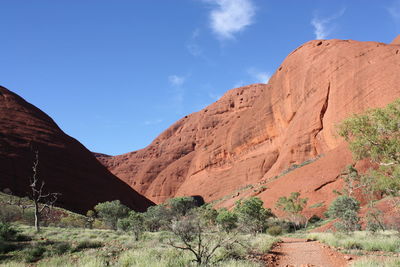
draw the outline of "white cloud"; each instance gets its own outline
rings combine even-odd
[[[253,78],[253,82],[258,83],[268,83],[269,80],[271,76],[272,75],[268,72],[263,72],[258,70],[254,68],[249,68],[247,72]]]
[[[185,81],[185,77],[176,75],[170,75],[168,78],[170,84],[173,86],[179,87],[183,85]]]
[[[311,22],[314,28],[314,32],[316,39],[326,39],[333,29],[333,27],[328,25],[332,22],[332,21],[340,17],[344,14],[345,10],[344,8],[337,13],[329,17],[321,18],[315,15],[314,16]]]
[[[211,3],[217,6],[215,9],[211,10],[210,17],[210,24],[212,29],[219,38],[224,39],[233,39],[235,34],[243,30],[254,22],[255,11],[255,7],[251,0],[203,0],[203,1]]]

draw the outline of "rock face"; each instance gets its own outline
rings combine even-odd
[[[238,198],[251,195],[259,195],[271,208],[278,197],[297,191],[309,198],[311,204],[329,201],[335,196],[331,190],[341,188],[339,175],[346,165],[352,162],[351,154],[343,142],[335,133],[335,125],[352,114],[362,112],[369,108],[381,107],[400,97],[400,45],[395,42],[391,44],[334,39],[311,41],[299,47],[286,58],[267,84],[256,84],[230,90],[219,100],[201,111],[187,116],[178,121],[159,136],[147,147],[138,151],[112,157],[97,157],[109,170],[142,194],[157,203],[175,196],[188,195],[200,195],[207,201],[219,200],[218,205],[229,206]]]
[[[34,150],[39,152],[39,175],[45,182],[45,192],[58,192],[62,194],[56,204],[73,211],[84,213],[100,202],[118,199],[129,207],[138,211],[144,211],[153,203],[135,191],[112,174],[81,144],[76,140],[63,133],[51,118],[41,111],[4,87],[0,87],[0,189],[8,188],[16,195],[25,196],[28,191],[29,178],[32,174],[32,168],[34,160]]]

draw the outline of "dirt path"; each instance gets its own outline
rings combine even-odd
[[[282,242],[276,245],[268,255],[267,258],[267,266],[270,267],[342,267],[347,266],[353,258],[342,254],[316,241],[307,241],[306,239],[282,238]]]

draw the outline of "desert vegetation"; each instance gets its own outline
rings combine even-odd
[[[34,215],[26,216],[34,211],[32,206],[24,210],[18,205],[5,205],[1,207],[0,244],[1,266],[142,266],[263,266],[259,256],[265,254],[278,239],[266,233],[268,217],[272,219],[272,213],[264,208],[261,200],[254,198],[239,203],[236,211],[221,210],[217,211],[208,205],[198,206],[192,197],[182,197],[169,200],[164,204],[152,207],[146,213],[139,213],[130,210],[118,201],[100,203],[84,217],[55,207],[48,216],[43,218],[41,232],[36,232],[34,225]],[[227,228],[225,220],[221,214],[236,217],[235,223]],[[248,227],[242,226],[255,218],[258,222]],[[2,200],[7,200],[10,196],[1,193]]]

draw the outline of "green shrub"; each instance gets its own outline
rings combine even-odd
[[[230,211],[225,208],[223,208],[219,210],[216,219],[217,224],[221,227],[224,231],[229,232],[235,228],[237,227],[238,217],[236,214]]]
[[[21,212],[18,207],[9,205],[5,205],[0,207],[0,221],[4,223],[14,222],[15,221],[19,219],[21,215]]]
[[[361,227],[359,223],[359,218],[357,213],[360,208],[360,204],[355,198],[343,195],[338,197],[333,201],[328,210],[329,212],[329,217],[336,218],[340,219],[340,222],[336,223],[335,226],[339,231],[350,232],[355,231],[360,229]]]
[[[57,255],[61,255],[66,253],[71,250],[71,245],[69,243],[65,242],[60,242],[62,243],[57,243],[53,245],[53,253]]]
[[[267,232],[268,234],[273,236],[277,236],[281,234],[283,230],[281,226],[277,225],[275,226],[269,227],[267,230]]]
[[[102,243],[97,241],[84,240],[80,242],[79,242],[74,249],[74,252],[80,251],[84,249],[94,248],[98,248],[103,246],[103,244]]]
[[[86,226],[86,222],[85,218],[76,216],[74,215],[70,215],[60,219],[59,226],[62,227],[66,227],[79,228],[83,228]]]
[[[34,226],[35,220],[35,216],[34,211],[33,209],[29,209],[27,210],[22,214],[22,218],[23,222],[29,225]]]
[[[11,244],[7,242],[1,241],[0,242],[0,254],[4,254],[9,252],[12,251],[16,250],[18,248],[14,245],[16,244]]]
[[[113,200],[115,201],[109,201],[97,204],[94,208],[100,218],[114,230],[117,230],[117,224],[118,220],[124,218],[128,216],[129,208],[124,205],[118,200]]]
[[[37,245],[33,247],[27,250],[26,249],[25,257],[25,261],[29,263],[35,262],[41,259],[43,255],[46,251],[46,250],[43,246],[39,245]]]
[[[0,240],[5,241],[10,241],[15,240],[17,235],[17,231],[13,228],[12,228],[10,224],[6,223],[0,223]]]

